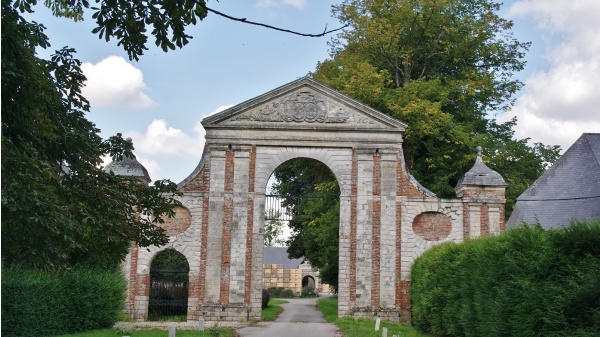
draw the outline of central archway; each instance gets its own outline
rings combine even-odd
[[[200,279],[198,315],[209,319],[238,320],[243,318],[256,319],[260,318],[265,194],[270,174],[284,162],[297,158],[315,159],[327,166],[339,184],[339,243],[338,316],[372,317],[374,312],[387,314],[393,320],[398,320],[403,304],[400,300],[407,296],[408,268],[402,266],[400,252],[400,213],[398,195],[413,195],[420,198],[429,196],[412,182],[404,169],[402,153],[402,135],[405,125],[308,78],[303,78],[205,119],[202,123],[206,131],[206,146],[198,168],[178,186],[186,195],[199,197],[197,207],[189,203],[186,207],[198,209],[196,221],[200,221]],[[398,193],[399,184],[404,190]]]
[[[281,201],[281,214],[291,215],[287,223],[289,227],[289,235],[286,239],[288,257],[294,259],[301,259],[305,261],[302,267],[296,265],[295,290],[298,294],[303,287],[302,278],[308,273],[319,276],[321,283],[329,284],[331,289],[337,290],[338,286],[339,260],[339,224],[340,192],[339,185],[334,174],[327,165],[317,160],[305,157],[300,157],[286,161],[276,168],[272,177],[273,182],[270,188],[272,193],[277,193]],[[316,284],[313,277],[312,288],[316,290]]]

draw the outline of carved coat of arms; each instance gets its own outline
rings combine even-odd
[[[334,104],[318,98],[311,91],[302,91],[293,96],[288,97],[240,115],[233,119],[235,121],[251,121],[270,122],[325,123],[346,123],[350,117],[350,113],[341,107]]]

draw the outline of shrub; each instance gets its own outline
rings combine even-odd
[[[262,289],[262,309],[267,308],[270,297],[269,293],[266,289]]]
[[[294,294],[293,290],[284,288],[282,287],[272,287],[267,289],[271,298],[293,298]]]
[[[318,297],[318,295],[315,290],[314,288],[308,286],[304,286],[301,291],[301,297],[304,298],[311,298]]]
[[[526,226],[510,230],[499,236],[469,240],[461,244],[447,243],[432,248],[416,260],[412,268],[411,302],[413,324],[422,330],[436,335],[459,336],[507,336],[516,335],[539,336],[583,336],[600,335],[600,221],[587,222],[573,222],[570,227],[560,230],[544,230],[539,226]]]
[[[66,272],[44,272],[15,269],[2,269],[2,336],[43,336],[69,333],[110,327],[117,321],[124,304],[126,284],[122,274],[116,270],[110,272],[87,270],[78,270]]]
[[[284,289],[280,294],[280,298],[293,298],[295,297],[294,293],[292,289]]]

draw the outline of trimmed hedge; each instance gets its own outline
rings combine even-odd
[[[268,291],[266,289],[262,289],[262,300],[261,298],[262,309],[268,308],[267,307],[270,300],[270,295]]]
[[[525,226],[507,231],[499,236],[469,240],[461,244],[447,243],[434,247],[416,260],[412,268],[411,300],[413,324],[421,330],[435,335],[458,336],[600,336],[600,221],[587,222],[574,222],[567,228],[560,230],[544,230],[539,226]]]
[[[294,293],[292,289],[288,289],[281,287],[272,287],[267,289],[268,292],[271,298],[295,298]]]
[[[2,325],[1,330],[2,336],[48,336],[111,327],[118,319],[124,305],[126,286],[122,273],[117,271],[78,270],[58,273],[13,269],[3,269],[1,282],[2,298],[1,312],[2,318]]]

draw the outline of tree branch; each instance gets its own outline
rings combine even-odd
[[[249,21],[245,18],[236,18],[220,12],[210,8],[204,5],[200,5],[208,11],[231,20],[249,24],[263,27],[279,31],[307,37],[321,37],[331,33],[345,28],[349,26],[348,24],[333,30],[327,30],[327,24],[325,27],[324,31],[318,34],[314,34],[302,33],[286,29],[280,28],[265,24],[251,21]]]

